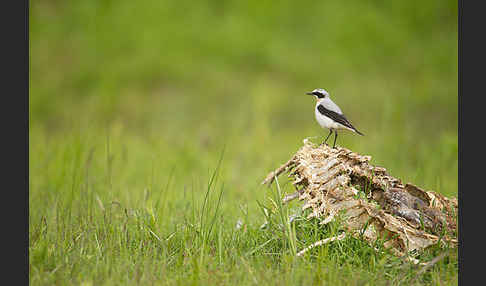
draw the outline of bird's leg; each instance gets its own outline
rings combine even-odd
[[[321,145],[326,144],[327,146],[327,141],[331,134],[332,134],[333,130],[331,129],[330,128],[330,132],[326,138],[325,141],[322,142]]]
[[[335,147],[336,141],[338,133],[336,132],[338,131],[334,131],[335,135],[334,143],[333,146],[333,150]]]

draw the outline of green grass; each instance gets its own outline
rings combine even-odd
[[[372,163],[386,167],[393,176],[448,196],[457,196],[457,1],[346,2],[176,1],[98,1],[90,0],[69,2],[53,1],[30,1],[29,256],[29,278],[31,285],[117,285],[130,284],[229,285],[240,284],[299,285],[306,284],[355,285],[417,284],[457,285],[457,254],[455,250],[426,273],[417,276],[420,269],[351,237],[316,248],[300,258],[294,254],[315,241],[335,235],[340,229],[338,221],[322,229],[315,221],[302,221],[298,201],[285,206],[278,205],[278,194],[293,192],[291,184],[281,178],[279,189],[259,185],[268,172],[286,162],[308,136],[318,143],[328,132],[319,128],[313,117],[314,100],[304,93],[317,87],[326,88],[364,137],[341,132],[337,144],[373,157]],[[434,246],[420,257],[426,262],[444,251]],[[287,215],[297,215],[291,224]]]

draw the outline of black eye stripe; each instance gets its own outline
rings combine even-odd
[[[317,96],[319,98],[324,98],[324,95],[321,93],[317,92],[313,92],[313,94]]]

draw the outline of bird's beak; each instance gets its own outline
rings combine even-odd
[[[308,92],[305,94],[309,95],[313,95],[313,93],[312,92]]]

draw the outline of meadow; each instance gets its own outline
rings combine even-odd
[[[351,237],[317,248],[300,258],[294,254],[318,239],[332,236],[340,229],[339,220],[322,229],[316,221],[295,220],[289,223],[288,215],[299,215],[299,201],[285,206],[274,204],[279,196],[293,191],[291,183],[280,181],[280,189],[259,184],[269,172],[288,160],[308,137],[318,144],[329,132],[320,128],[313,117],[314,99],[304,93],[316,88],[325,88],[364,137],[344,132],[339,133],[338,145],[372,157],[372,163],[384,167],[395,177],[450,197],[458,197],[458,114],[457,1],[367,1],[148,1],[107,0],[59,1],[30,1],[29,166],[29,281],[31,285],[376,285],[458,285],[457,249],[425,272],[383,250],[378,252],[360,240]],[[444,251],[434,246],[419,257],[426,262]]]

